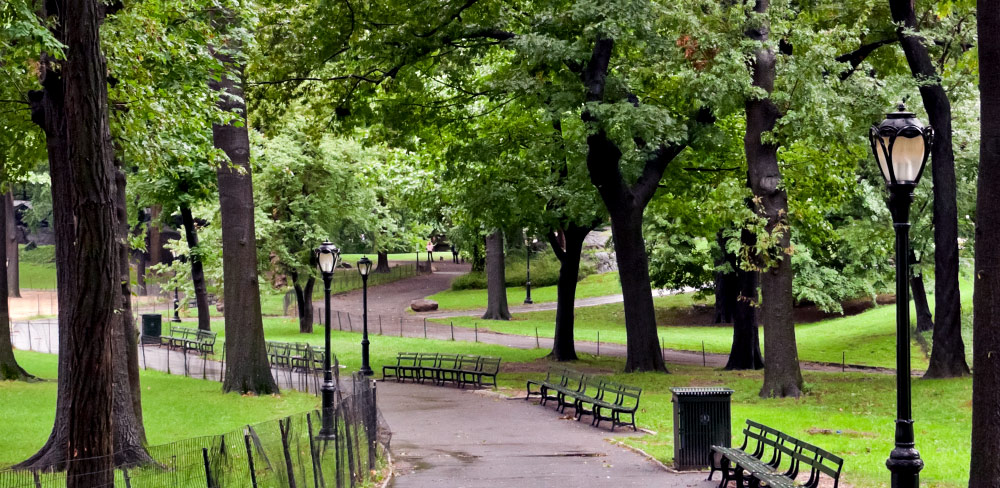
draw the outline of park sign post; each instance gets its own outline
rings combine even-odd
[[[888,203],[896,236],[895,256],[896,280],[897,363],[896,367],[897,385],[897,415],[895,431],[895,447],[891,452],[886,464],[891,473],[891,488],[917,488],[919,484],[919,473],[924,464],[915,445],[911,403],[911,382],[910,373],[908,275],[909,241],[909,211],[913,198],[913,192],[925,168],[934,133],[931,127],[925,127],[912,112],[908,112],[901,103],[896,112],[887,114],[887,118],[870,130],[869,137],[873,153],[886,183],[889,194]]]
[[[324,381],[321,387],[322,407],[322,425],[317,438],[324,440],[333,440],[336,436],[336,427],[334,423],[334,404],[335,386],[333,380],[331,361],[332,352],[331,345],[331,333],[330,329],[331,319],[330,307],[331,303],[331,283],[340,255],[340,250],[329,241],[324,241],[315,251],[318,264],[324,281],[325,302],[325,339],[324,370]]]

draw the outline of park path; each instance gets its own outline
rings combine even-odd
[[[705,473],[673,473],[640,454],[609,440],[611,436],[644,435],[591,427],[588,423],[570,421],[550,407],[539,407],[536,401],[526,402],[519,398],[508,398],[491,391],[459,389],[452,387],[378,381],[377,388],[379,409],[390,430],[395,476],[390,485],[395,488],[481,487],[520,488],[527,486],[591,486],[602,480],[612,480],[615,486],[667,486],[681,488],[710,488],[718,483],[704,481]],[[222,381],[223,363],[157,346],[140,347],[140,367],[212,381]],[[58,349],[58,329],[54,319],[15,323],[12,336],[16,348],[56,353]],[[319,376],[275,368],[272,372],[280,387],[318,395]],[[341,388],[350,392],[350,377],[346,369],[341,369]]]

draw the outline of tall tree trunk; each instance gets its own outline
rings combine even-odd
[[[933,317],[930,311],[922,274],[912,274],[910,281],[913,298],[916,311],[917,324],[916,329],[919,333],[934,330],[934,324]]]
[[[126,193],[126,177],[119,164],[115,176],[116,189],[115,214],[117,221],[117,247],[119,255],[119,276],[118,274],[120,308],[116,323],[111,335],[114,373],[113,397],[114,461],[116,466],[131,465],[153,461],[144,447],[146,441],[142,413],[137,340],[137,332],[132,317],[129,269],[128,219]]]
[[[971,456],[969,488],[1000,488],[1000,409],[1000,343],[1000,246],[995,245],[1000,239],[1000,3],[990,0],[978,0],[977,7],[980,104],[980,157],[977,196],[975,237],[976,242],[985,244],[975,247],[975,277],[973,303],[973,374]]]
[[[191,209],[186,205],[181,204],[180,210],[187,243],[190,250],[188,259],[191,269],[191,273],[198,314],[198,329],[207,331],[211,330],[211,320],[203,264],[199,254],[198,243],[198,235]]]
[[[106,66],[100,43],[98,2],[94,0],[60,2],[59,12],[65,35],[66,57],[62,64],[65,94],[65,114],[70,172],[74,198],[68,201],[76,225],[68,230],[73,239],[69,262],[59,263],[74,270],[71,285],[76,299],[60,306],[68,308],[68,348],[59,352],[68,357],[65,379],[69,395],[68,442],[67,488],[112,486],[114,482],[112,413],[113,391],[112,331],[121,323],[121,276],[118,223],[115,211],[116,184],[108,116]]]
[[[557,303],[553,347],[549,356],[557,361],[572,361],[578,359],[575,349],[574,331],[575,311],[575,294],[579,277],[579,270],[584,239],[591,229],[587,227],[569,224],[561,233],[549,233],[548,238],[554,252],[560,262],[560,268],[557,286]]]
[[[720,266],[728,264],[731,270],[727,272],[716,271],[714,283],[715,299],[715,315],[713,323],[732,323],[740,293],[740,282],[736,273],[738,265],[736,255],[728,251],[726,241],[721,229],[717,234],[717,240],[720,250],[720,256],[715,265]]]
[[[228,363],[223,388],[226,392],[237,391],[243,393],[270,394],[278,392],[278,387],[273,379],[268,361],[262,319],[257,267],[252,176],[249,160],[250,150],[246,116],[246,106],[243,101],[242,74],[243,70],[225,50],[215,50],[215,57],[229,70],[219,79],[209,81],[210,88],[219,92],[218,107],[239,119],[226,125],[213,124],[213,139],[215,146],[225,152],[230,160],[219,165],[217,175],[222,233],[226,344]],[[230,12],[222,23],[236,24]]]
[[[377,263],[375,269],[371,272],[378,273],[390,273],[391,269],[389,265],[388,256],[388,251],[379,251],[377,254]]]
[[[758,294],[758,285],[759,275],[757,271],[745,269],[736,262],[736,256],[730,254],[731,259],[730,263],[736,271],[735,276],[737,284],[737,297],[735,301],[733,319],[733,340],[730,354],[725,369],[730,370],[756,370],[764,367],[764,362],[760,351],[759,332],[757,320]],[[752,248],[756,243],[756,237],[754,233],[745,228],[741,232],[741,242],[744,247]]]
[[[60,353],[58,358],[56,412],[52,430],[45,444],[36,453],[15,467],[22,469],[64,471],[68,457],[68,431],[71,391],[68,384],[70,308],[69,304],[76,300],[78,290],[74,288],[76,270],[67,264],[71,262],[74,242],[74,216],[71,202],[76,199],[69,159],[69,149],[67,137],[63,72],[58,66],[63,62],[43,52],[39,63],[41,90],[29,92],[29,101],[33,120],[45,133],[52,195],[60,195],[52,201],[52,224],[54,232],[57,283],[58,321],[58,344]],[[51,13],[59,12],[62,7],[60,0],[45,0],[40,17],[45,18]],[[54,37],[63,40],[62,25],[57,23],[51,27]]]
[[[753,194],[758,201],[756,212],[767,220],[766,230],[774,239],[772,262],[760,275],[760,282],[762,306],[760,310],[765,329],[765,349],[769,352],[760,397],[798,397],[802,394],[803,381],[798,360],[792,311],[793,305],[792,283],[794,274],[791,265],[787,194],[781,186],[781,175],[777,160],[777,143],[763,143],[762,135],[772,130],[781,114],[769,97],[746,100],[746,114],[747,122],[744,144],[748,167],[749,183]],[[775,57],[773,50],[763,47],[769,37],[769,25],[765,22],[759,25],[751,25],[746,32],[749,38],[762,44],[755,54],[751,67],[753,85],[771,94],[776,76]],[[754,8],[755,13],[766,14],[770,0],[758,0]]]
[[[609,208],[611,216],[611,226],[623,295],[627,338],[625,371],[666,371],[659,345],[649,274],[648,260],[642,230],[642,209],[633,209],[628,216]]]
[[[7,258],[5,261],[7,268],[6,275],[8,291],[5,296],[16,298],[20,298],[19,275],[19,260],[17,236],[17,230],[15,210],[13,204],[13,193],[10,189],[3,197],[4,215],[3,221],[5,228],[5,245]]]
[[[961,377],[969,374],[961,331],[961,305],[959,283],[957,193],[953,151],[950,101],[941,83],[926,46],[920,37],[906,34],[905,29],[898,29],[898,37],[914,78],[920,82],[919,89],[931,125],[935,130],[935,139],[931,149],[931,171],[933,179],[933,219],[935,250],[935,308],[933,344],[926,378]],[[916,30],[918,26],[912,0],[889,0],[893,22],[904,24],[906,30]]]
[[[510,315],[507,303],[505,273],[503,233],[498,229],[486,237],[486,267],[488,300],[487,309],[482,318],[489,320],[510,320]]]
[[[298,273],[291,273],[296,299],[300,332],[305,334],[312,333],[314,329],[314,312],[312,296],[314,287],[316,280],[314,276],[310,275],[305,281],[305,286],[302,285],[301,278]]]
[[[10,319],[8,295],[8,275],[4,269],[0,274],[0,322],[0,381],[7,380],[27,380],[33,378],[18,364],[13,352],[13,348],[11,340]],[[0,246],[0,266],[6,266],[8,246]],[[0,205],[0,222],[4,221],[7,213],[7,205]]]

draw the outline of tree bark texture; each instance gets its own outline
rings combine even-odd
[[[128,221],[126,193],[126,177],[119,165],[115,173],[116,188],[115,211],[118,232],[117,247],[119,255],[119,276],[118,274],[120,308],[115,327],[112,332],[112,347],[114,375],[113,396],[114,461],[116,466],[131,465],[153,461],[145,449],[145,434],[142,414],[137,337],[137,331],[133,322],[131,302],[129,267]]]
[[[69,231],[73,238],[69,261],[61,264],[74,270],[71,285],[73,300],[59,306],[68,308],[68,348],[59,352],[68,357],[65,379],[69,395],[67,488],[112,486],[114,482],[112,413],[113,391],[112,331],[120,324],[121,284],[118,221],[116,214],[116,183],[108,116],[106,66],[100,46],[98,1],[94,0],[65,1],[58,10],[65,34],[66,58],[62,65],[68,156],[74,198],[69,201],[75,225]]]
[[[969,488],[1000,488],[1000,409],[1000,246],[995,244],[1000,241],[1000,3],[990,0],[979,0],[977,13],[981,116],[979,178],[977,184],[977,203],[975,237],[977,243],[982,243],[975,250],[975,275],[973,305],[973,375],[971,457]]]
[[[721,229],[717,234],[717,241],[721,252],[720,259],[715,263],[718,267],[729,263],[731,270],[727,272],[716,271],[714,280],[715,302],[715,316],[713,320],[714,324],[727,323],[732,323],[736,311],[737,301],[739,297],[740,285],[736,272],[738,265],[736,256],[727,250],[725,238]]]
[[[504,249],[504,240],[502,231],[498,229],[486,237],[486,267],[488,300],[487,309],[482,318],[489,320],[511,320],[507,302],[505,274]]]
[[[0,381],[11,380],[27,380],[33,378],[18,364],[13,352],[13,348],[11,340],[10,319],[8,295],[8,275],[5,270],[0,273],[0,297],[4,297],[0,301]],[[6,266],[8,246],[0,246],[0,266]],[[4,221],[8,211],[7,205],[0,205],[0,222]]]
[[[314,326],[313,291],[316,280],[311,274],[306,280],[303,286],[301,276],[294,272],[292,276],[297,305],[300,333],[308,334],[313,332]]]
[[[567,225],[563,231],[557,234],[553,233],[548,234],[549,241],[554,253],[561,263],[557,285],[557,303],[553,347],[549,357],[557,361],[572,361],[578,359],[575,349],[574,330],[575,313],[575,294],[579,277],[579,270],[584,240],[591,229],[585,226]]]
[[[952,140],[951,110],[949,98],[942,85],[927,48],[920,37],[907,35],[900,28],[898,38],[914,78],[920,83],[919,91],[931,125],[935,130],[935,138],[931,150],[930,168],[933,181],[933,219],[935,250],[935,309],[933,343],[926,379],[964,376],[969,374],[961,331],[961,307],[959,282],[957,193]],[[916,30],[918,25],[912,0],[888,0],[893,21],[904,25],[907,29]]]
[[[197,307],[198,319],[198,329],[207,331],[211,331],[211,321],[206,284],[203,265],[198,252],[198,235],[191,209],[186,205],[181,205],[180,210],[187,243],[190,250],[188,259],[191,269],[191,275]]]
[[[21,298],[19,283],[19,260],[17,236],[17,230],[15,210],[13,204],[13,193],[9,189],[3,197],[4,215],[3,221],[5,228],[5,245],[7,258],[4,262],[7,267],[6,275],[8,290],[7,288],[6,296],[14,298]]]
[[[919,333],[934,330],[934,324],[933,317],[930,311],[922,274],[913,274],[910,280],[911,286],[911,290],[916,311],[917,324],[916,329]]]
[[[222,389],[227,392],[237,391],[243,393],[270,394],[279,392],[272,375],[267,357],[262,319],[257,267],[252,176],[249,160],[250,149],[242,82],[233,76],[242,77],[242,66],[235,65],[232,57],[218,49],[215,55],[226,67],[238,71],[225,73],[219,81],[210,80],[209,87],[219,93],[218,107],[238,117],[243,123],[213,124],[213,145],[225,152],[230,160],[219,165],[217,174],[223,247],[223,264],[226,341],[228,367]]]
[[[376,266],[371,272],[378,273],[390,273],[391,270],[388,259],[388,251],[379,251],[377,254],[377,262]]]
[[[764,367],[764,362],[760,349],[759,332],[757,319],[759,275],[757,271],[744,269],[736,264],[736,256],[730,254],[732,260],[730,264],[736,270],[734,274],[737,285],[737,296],[735,301],[733,319],[733,340],[730,354],[725,369],[730,370],[737,370],[760,369]],[[744,247],[753,247],[756,243],[756,237],[754,233],[745,228],[741,231],[741,242]]]
[[[774,143],[763,143],[762,135],[772,130],[780,116],[779,110],[769,97],[759,99],[747,99],[745,106],[747,122],[744,145],[748,166],[749,184],[755,199],[757,213],[767,220],[766,230],[773,241],[771,247],[772,255],[770,266],[760,272],[761,306],[760,310],[765,329],[765,349],[769,352],[760,397],[798,397],[802,394],[803,381],[798,360],[793,317],[792,269],[790,251],[790,230],[787,219],[788,211],[787,193],[781,186],[781,176],[777,158],[778,146]],[[776,76],[775,55],[773,51],[762,46],[755,54],[751,66],[753,85],[762,89],[768,94],[772,92]],[[747,32],[748,37],[763,44],[768,41],[769,27],[766,22],[752,20],[758,25],[751,25]],[[769,0],[758,0],[753,11],[759,14],[767,13]]]

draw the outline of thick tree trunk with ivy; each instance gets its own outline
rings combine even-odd
[[[242,83],[242,66],[236,65],[232,56],[217,48],[214,55],[229,70],[217,81],[212,79],[208,85],[219,94],[218,105],[220,109],[233,115],[237,119],[227,124],[213,124],[213,140],[216,147],[224,151],[230,160],[219,165],[217,174],[222,234],[227,367],[223,387],[226,392],[254,393],[260,395],[278,393],[278,388],[272,376],[266,352],[266,346],[262,321],[256,250],[252,174],[249,162],[250,148]],[[235,23],[230,15],[222,23]]]
[[[736,261],[736,256],[729,254],[730,264],[735,270],[734,274],[737,287],[733,318],[733,338],[731,350],[725,369],[730,370],[754,370],[764,368],[764,363],[760,349],[759,332],[757,319],[759,275],[757,271],[743,269]],[[744,247],[753,247],[756,243],[756,235],[744,228],[741,233],[741,242]]]
[[[949,98],[941,83],[923,38],[907,34],[900,28],[898,37],[914,78],[920,81],[919,91],[931,125],[935,130],[935,139],[931,149],[931,173],[933,180],[933,221],[935,249],[935,308],[933,344],[926,378],[961,377],[969,374],[961,331],[961,305],[959,283],[957,195],[951,123],[952,117]],[[916,30],[918,24],[911,0],[888,0],[893,21],[904,25],[907,30]]]
[[[764,382],[760,393],[760,397],[799,397],[802,393],[803,381],[798,359],[793,318],[793,303],[790,231],[788,220],[788,197],[781,185],[781,176],[777,158],[778,146],[774,143],[765,143],[761,137],[772,130],[781,114],[771,98],[746,100],[746,127],[744,145],[748,166],[749,184],[753,194],[757,213],[766,220],[766,230],[771,241],[765,256],[761,256],[761,263],[765,269],[760,272],[761,304],[760,310],[765,329],[765,349],[768,355],[764,368]],[[751,64],[753,85],[770,94],[773,90],[776,73],[774,50],[762,47],[757,50]],[[762,44],[768,41],[769,26],[765,23],[751,26],[745,32],[749,38]],[[758,0],[754,9],[756,13],[765,14],[769,6],[769,0]]]
[[[558,361],[570,361],[578,359],[575,349],[574,330],[574,322],[575,294],[579,277],[579,271],[584,240],[591,229],[587,227],[574,225],[567,225],[565,229],[557,234],[549,233],[548,238],[554,253],[561,263],[557,285],[557,303],[553,347],[549,357]]]
[[[510,320],[510,315],[507,304],[504,255],[504,240],[502,231],[498,229],[486,237],[486,267],[488,300],[487,309],[482,318],[489,320]]]
[[[0,381],[13,380],[27,380],[33,378],[18,364],[14,355],[11,339],[9,306],[7,298],[8,294],[8,275],[5,268],[0,275],[0,298]],[[0,266],[5,266],[7,262],[7,246],[0,246]],[[0,205],[0,222],[2,222],[7,213],[6,205]]]
[[[927,298],[922,274],[915,274],[911,276],[910,282],[916,313],[917,324],[916,329],[919,332],[926,332],[934,329],[934,323]]]
[[[7,267],[6,274],[7,285],[8,289],[5,295],[9,297],[17,298],[21,298],[19,283],[19,259],[17,237],[17,231],[15,210],[13,204],[13,193],[9,189],[3,197],[4,216],[2,220],[5,230],[5,253],[8,258],[4,261]]]
[[[300,333],[312,333],[314,329],[314,316],[313,293],[316,280],[314,276],[310,275],[305,279],[297,273],[291,273],[296,301]]]
[[[198,319],[198,329],[207,331],[211,331],[211,321],[207,290],[202,261],[199,255],[198,245],[199,241],[195,222],[190,208],[182,203],[180,210],[187,243],[190,250],[188,260],[191,270],[191,275],[197,307]]]
[[[977,243],[995,243],[976,246],[973,305],[973,378],[971,444],[972,448],[969,488],[1000,488],[1000,409],[1000,344],[1000,246],[995,245],[1000,239],[1000,3],[990,0],[979,0],[977,13],[981,114],[979,178],[977,184],[977,196],[975,238]]]

